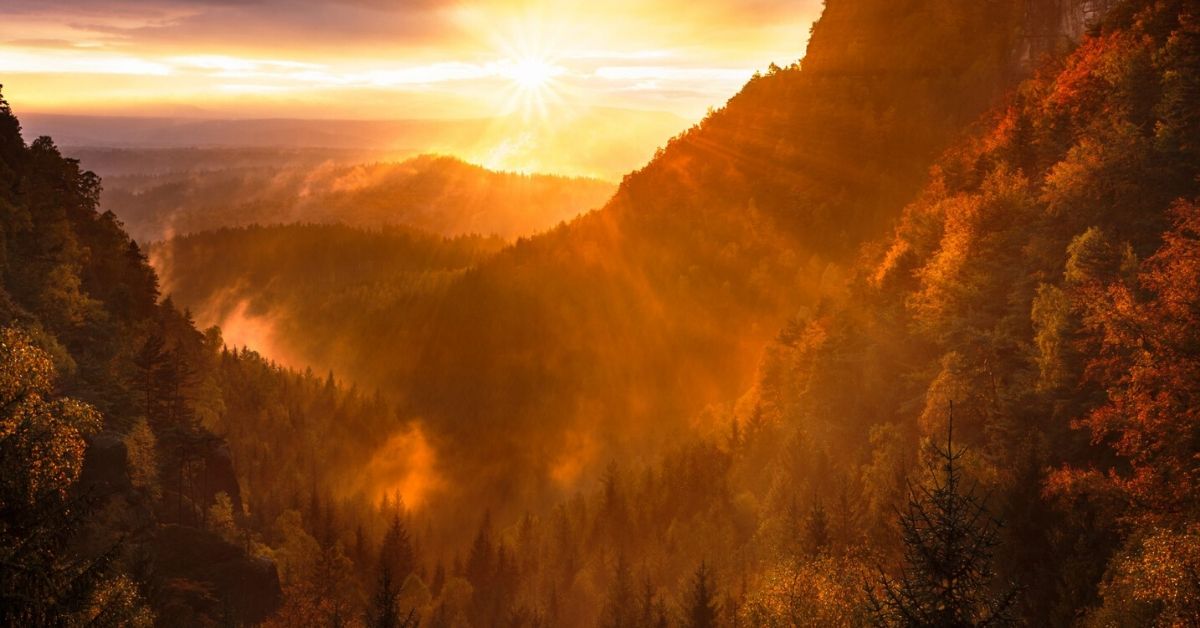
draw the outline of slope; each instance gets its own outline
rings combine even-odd
[[[772,67],[699,125],[669,143],[645,168],[628,176],[607,206],[543,235],[522,240],[464,274],[440,298],[437,317],[418,336],[397,327],[371,325],[372,333],[350,340],[352,362],[319,347],[305,358],[396,397],[406,415],[423,417],[437,449],[454,461],[461,482],[449,482],[450,502],[503,504],[511,512],[575,486],[610,456],[646,453],[690,425],[706,405],[728,400],[749,383],[762,347],[786,318],[841,280],[839,266],[853,260],[860,242],[880,234],[924,181],[928,166],[942,148],[1022,74],[1032,28],[1024,2],[966,3],[913,0],[899,2],[832,1],[815,27],[806,60],[788,68]],[[1054,14],[1060,3],[1035,3]]]

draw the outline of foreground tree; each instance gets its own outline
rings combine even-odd
[[[83,557],[72,550],[72,541],[81,530],[93,499],[78,493],[76,486],[82,469],[86,445],[84,437],[99,430],[102,419],[92,407],[71,399],[52,399],[54,371],[50,358],[15,329],[0,330],[0,626],[149,625],[151,620],[132,582],[112,571],[115,549],[99,556]]]
[[[1000,595],[993,594],[992,552],[997,544],[997,525],[971,490],[963,490],[961,472],[956,464],[964,452],[953,448],[953,408],[951,404],[945,450],[935,445],[932,450],[941,466],[940,476],[935,479],[933,487],[911,490],[907,511],[901,515],[900,523],[904,544],[905,565],[898,580],[883,576],[877,590],[869,590],[868,603],[874,624],[880,626],[933,627],[946,628],[1014,625],[1012,613],[1017,593],[1013,588]]]

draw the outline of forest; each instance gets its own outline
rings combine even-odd
[[[0,626],[348,626],[365,627],[1192,626],[1200,623],[1200,10],[1192,0],[1063,1],[828,0],[797,63],[771,66],[614,187],[594,179],[496,172],[445,156],[366,164],[312,161],[113,176],[113,187],[46,137],[25,138],[14,107],[0,99]]]

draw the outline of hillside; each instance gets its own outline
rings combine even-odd
[[[107,178],[100,206],[117,214],[135,239],[145,242],[222,227],[301,222],[373,227],[404,224],[448,236],[469,234],[494,235],[509,238],[537,233],[603,204],[612,195],[613,185],[592,179],[495,172],[448,157],[424,156],[397,163],[349,164],[325,163],[201,170],[144,176],[132,175]]]
[[[0,624],[18,625],[217,625],[510,626],[1057,625],[1112,626],[1187,625],[1200,615],[1195,576],[1200,568],[1200,432],[1200,16],[1190,0],[1127,0],[1075,31],[1081,9],[1108,3],[830,0],[802,64],[769,71],[627,178],[605,206],[531,238],[443,237],[412,228],[297,225],[226,228],[173,238],[152,248],[159,276],[113,213],[98,211],[101,181],[42,137],[26,145],[17,118],[0,98]],[[292,370],[193,323],[193,312],[267,337]]]
[[[828,467],[803,472],[795,479],[815,503],[836,503],[838,489],[859,496],[852,520],[877,544],[896,537],[894,509],[903,507],[903,477],[912,480],[928,441],[945,437],[947,405],[953,401],[956,437],[969,450],[969,476],[987,489],[992,510],[1005,521],[1000,564],[1001,579],[1024,586],[1022,614],[1031,625],[1071,625],[1085,615],[1080,608],[1097,607],[1086,625],[1153,625],[1195,610],[1169,598],[1171,586],[1149,575],[1190,568],[1189,549],[1152,557],[1156,542],[1188,547],[1197,513],[1189,461],[1194,455],[1195,413],[1196,326],[1200,154],[1195,94],[1200,76],[1200,32],[1187,2],[1146,2],[1120,6],[1072,55],[1021,86],[985,129],[940,158],[930,183],[904,211],[893,233],[871,247],[846,293],[791,321],[766,351],[756,383],[740,402],[742,420],[766,420],[767,434],[802,433],[808,455],[828,460]]]
[[[169,280],[162,287],[176,302],[191,304],[197,320],[221,326],[224,339],[234,346],[249,346],[270,355],[274,360],[301,368],[322,365],[307,358],[319,354],[333,356],[332,363],[349,364],[358,360],[360,338],[388,336],[390,346],[417,346],[431,319],[439,315],[445,293],[468,269],[492,256],[504,246],[504,239],[464,236],[448,239],[408,228],[386,227],[379,230],[362,230],[342,225],[298,225],[260,226],[221,229],[177,237],[150,247],[149,255],[159,273]],[[413,360],[402,351],[393,356],[395,368]],[[202,274],[185,269],[206,269]]]
[[[464,274],[440,297],[438,315],[416,333],[404,328],[407,319],[376,309],[369,333],[337,339],[354,357],[317,330],[302,358],[396,398],[406,413],[423,418],[439,449],[459,461],[452,471],[507,516],[560,494],[597,473],[607,458],[655,451],[664,440],[686,429],[707,405],[727,401],[750,383],[762,348],[787,318],[837,284],[863,241],[881,234],[920,187],[935,156],[987,107],[992,106],[1021,71],[1017,52],[1025,35],[1020,7],[1007,3],[833,3],[814,28],[809,61],[761,75],[698,126],[671,141],[646,167],[626,177],[613,200],[601,209],[545,234],[520,241]],[[195,285],[207,271],[192,266],[196,279],[171,275],[173,285]],[[871,54],[834,47],[849,38],[863,41]],[[332,318],[315,329],[332,329]]]

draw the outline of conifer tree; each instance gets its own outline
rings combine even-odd
[[[716,594],[711,572],[706,562],[702,561],[691,579],[685,600],[684,615],[684,625],[688,628],[714,628],[717,624],[719,606],[716,600]]]
[[[638,622],[635,615],[634,595],[629,567],[623,554],[618,554],[613,580],[609,588],[601,625],[606,628],[625,628],[633,626]]]
[[[370,628],[417,628],[419,620],[414,609],[406,614],[402,613],[399,607],[398,599],[399,589],[396,585],[389,567],[385,564],[381,564],[376,589],[369,606],[365,619],[365,624]]]
[[[973,491],[964,489],[958,463],[965,450],[955,450],[953,442],[953,404],[950,405],[946,447],[931,446],[941,468],[931,488],[911,488],[907,511],[901,515],[900,523],[904,544],[905,563],[898,580],[883,575],[878,590],[869,590],[868,604],[875,626],[891,626],[952,628],[1014,625],[1012,613],[1017,591],[1011,588],[998,596],[993,591],[992,553],[997,544],[997,524]]]
[[[401,583],[414,571],[416,564],[414,548],[406,524],[398,512],[394,515],[388,530],[383,539],[380,554],[380,561],[388,566],[395,580]]]

